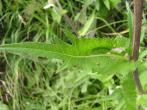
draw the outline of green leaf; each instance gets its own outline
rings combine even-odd
[[[139,55],[139,59],[141,60],[143,58],[147,55],[147,50],[143,50]]]
[[[145,90],[147,89],[147,78],[146,80],[147,76],[147,73],[146,75],[147,71],[143,71],[142,73],[141,71],[140,77],[142,85]]]
[[[8,106],[0,101],[0,110],[9,110]]]
[[[24,10],[23,11],[23,12],[26,18],[27,16],[28,18],[34,14],[35,12],[40,10],[41,6],[39,2],[35,1],[31,0],[33,1],[27,1],[30,2],[26,5]],[[17,10],[17,9],[16,8],[16,10]]]
[[[85,23],[87,20],[87,10],[86,9],[82,9],[79,13],[78,12],[74,19],[74,21],[77,21],[81,23],[81,24],[85,24]]]
[[[87,32],[92,24],[94,20],[95,15],[94,11],[87,21],[82,29],[78,32],[79,36],[84,36],[88,33]]]
[[[137,96],[135,83],[133,78],[133,74],[129,73],[126,77],[125,80],[124,80],[122,85],[123,87],[124,98],[126,103],[124,107],[124,110],[136,110]]]
[[[95,6],[98,12],[100,9],[100,2],[101,4],[100,0],[96,0]]]
[[[117,4],[121,2],[121,0],[110,0],[111,7],[113,8],[117,6]]]
[[[77,41],[77,37],[68,29],[66,29],[65,28],[64,33],[67,38],[67,40],[69,40],[72,44],[76,42]]]
[[[63,9],[61,9],[57,7],[54,6],[52,9],[51,13],[53,20],[57,22],[58,23],[60,23],[62,17],[67,11]]]
[[[147,94],[143,94],[145,95],[141,95],[139,98],[139,103],[145,108],[147,108]]]
[[[107,62],[111,62],[112,65],[119,61],[124,61],[128,62],[128,59],[125,57],[124,56],[110,53],[103,53],[105,54],[100,53],[96,54],[92,54],[93,49],[106,48],[108,48],[108,52],[113,48],[123,46],[125,46],[123,42],[127,40],[125,39],[90,39],[82,38],[80,39],[75,39],[77,40],[73,42],[73,45],[70,45],[64,42],[59,42],[55,44],[37,43],[21,43],[2,45],[0,47],[0,51],[4,51],[13,53],[18,55],[22,55],[28,57],[42,57],[50,59],[60,59],[64,61],[65,66],[70,66],[77,65],[83,67],[94,68],[98,68],[100,64],[101,65],[107,64]]]
[[[110,1],[109,0],[105,0],[103,1],[108,10],[110,10]]]
[[[129,4],[130,3],[126,2],[127,14],[128,23],[129,31],[129,37],[130,41],[129,46],[130,44],[129,48],[130,46],[130,53],[131,51],[132,43],[132,39],[133,33],[132,35],[133,31],[133,14],[129,6]]]
[[[0,0],[0,16],[2,13],[2,7],[3,9],[2,1]]]
[[[129,6],[129,4],[130,3],[126,2],[127,14],[128,23],[129,29],[129,35],[130,39],[132,39],[133,27],[133,14]]]
[[[106,18],[107,17],[109,12],[108,11],[108,10],[103,3],[101,3],[99,12],[98,13],[99,17],[104,18]]]
[[[143,41],[146,35],[145,36],[146,32],[146,26],[142,26],[141,34],[140,39],[140,43],[144,44],[142,43],[145,43]],[[147,17],[143,16],[142,24],[143,24],[147,23],[146,18]]]
[[[94,0],[85,0],[84,3],[87,7],[88,6],[92,4]]]

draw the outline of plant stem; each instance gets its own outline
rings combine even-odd
[[[133,35],[133,45],[132,43],[133,48],[131,49],[133,49],[132,54],[133,60],[136,61],[138,60],[139,51],[140,43],[140,36],[141,32],[142,18],[143,8],[143,4],[144,0],[134,0],[134,25],[133,29],[134,27],[133,32],[134,30]]]
[[[136,69],[133,73],[133,77],[135,81],[136,85],[137,88],[139,93],[142,94],[144,93],[144,91],[139,77],[138,69]]]
[[[139,52],[140,42],[140,38],[141,30],[142,20],[143,6],[144,0],[134,0],[134,21],[133,34],[133,38],[132,49],[132,53],[131,58],[132,56],[132,60],[137,61],[138,59]],[[141,84],[141,82],[139,78],[138,69],[136,69],[133,73],[134,79],[136,84],[137,90],[138,88],[139,93],[143,94],[144,93],[143,88]]]

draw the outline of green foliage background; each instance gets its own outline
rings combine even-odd
[[[147,53],[146,48],[146,3],[145,3],[142,28],[140,54],[138,62],[133,62],[129,60],[131,49],[133,18],[132,16],[131,1],[127,2],[119,0],[47,0],[37,0],[39,1],[31,0],[15,0],[11,1],[7,0],[0,0],[0,39],[1,43],[0,50],[1,51],[0,58],[0,110],[135,110],[139,106],[143,110],[147,107],[146,99],[147,100],[146,95],[139,95],[136,89],[132,74],[133,70],[138,67],[143,87],[147,90],[146,69],[147,68],[146,57]]]

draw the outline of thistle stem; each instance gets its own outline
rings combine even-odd
[[[144,0],[134,0],[134,20],[133,35],[132,49],[132,53],[131,58],[132,60],[136,61],[138,60],[139,52],[140,42],[140,38],[141,30],[142,20],[143,6]],[[141,84],[141,82],[139,78],[139,76],[138,69],[136,69],[133,73],[134,78],[136,85],[136,86],[140,94],[143,94],[144,93],[143,88]]]

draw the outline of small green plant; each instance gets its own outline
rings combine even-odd
[[[78,38],[73,38],[70,36],[73,39],[69,39],[71,42],[71,44],[61,41],[59,41],[53,44],[41,43],[23,43],[9,44],[1,45],[0,48],[1,51],[6,51],[8,52],[17,54],[21,56],[29,58],[33,58],[35,57],[40,59],[41,58],[46,58],[51,60],[54,59],[62,60],[63,62],[62,66],[56,71],[60,71],[66,68],[71,68],[69,67],[77,66],[82,69],[96,72],[99,77],[99,78],[103,77],[103,81],[106,82],[112,78],[116,73],[122,74],[124,76],[126,75],[123,73],[128,73],[134,70],[136,68],[135,67],[134,63],[129,61],[129,57],[127,52],[129,40],[126,38],[101,38],[103,39],[97,38],[90,38],[92,39],[87,38],[83,38],[77,39]],[[134,88],[126,91],[127,90],[123,91],[126,92],[125,95],[129,95],[129,98],[131,98],[131,94],[135,100],[129,105],[130,102],[126,102],[128,103],[128,107],[133,108],[132,104],[135,107],[136,100],[134,96],[135,94],[135,86]],[[130,84],[134,81],[132,81],[129,76],[128,78],[124,78],[128,81],[125,83],[124,81],[124,88],[127,89],[125,87],[129,82]],[[130,94],[131,90],[133,93]],[[123,51],[121,52],[118,51]]]
[[[5,33],[0,46],[0,51],[2,54],[2,58],[5,59],[6,65],[5,75],[0,80],[0,110],[26,110],[136,110],[136,108],[143,109],[147,107],[146,102],[146,95],[140,95],[136,89],[136,85],[132,73],[137,67],[140,76],[143,89],[146,89],[146,66],[147,68],[146,60],[147,50],[143,47],[140,48],[139,60],[135,61],[130,61],[132,41],[133,25],[133,14],[127,2],[127,13],[121,13],[125,20],[123,20],[117,16],[109,16],[109,14],[120,10],[116,7],[120,0],[78,0],[74,1],[72,0],[64,1],[66,0],[57,1],[49,0],[48,3],[53,5],[44,11],[43,7],[46,1],[40,0],[38,2],[33,0],[25,1],[0,1],[0,15],[3,15],[0,20],[5,26],[4,31]],[[145,27],[143,24],[143,28],[141,40],[141,43],[144,47],[145,31]],[[119,30],[126,28],[129,28],[129,35],[122,34]],[[110,19],[112,23],[107,22],[108,16],[112,19]],[[147,20],[144,16],[143,23]],[[112,22],[117,18],[118,22]]]

